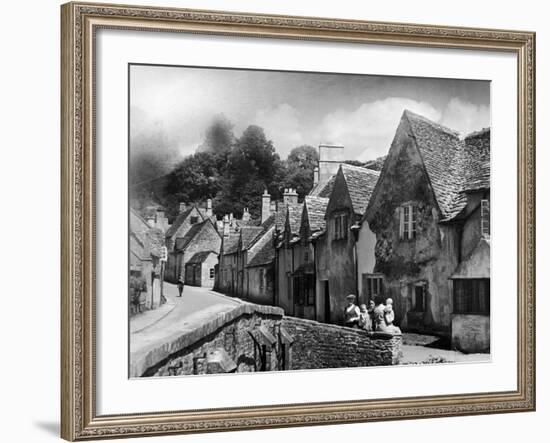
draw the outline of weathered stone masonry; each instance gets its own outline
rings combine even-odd
[[[282,323],[284,329],[290,333],[295,339],[292,349],[292,356],[289,369],[312,369],[393,365],[398,364],[401,357],[401,349],[402,339],[401,335],[395,335],[379,332],[368,332],[363,330],[344,327],[291,317],[284,317]]]
[[[242,302],[238,307],[195,329],[139,355],[132,356],[131,377],[239,372],[354,367],[397,364],[401,357],[401,335],[375,333],[285,316],[280,308]]]

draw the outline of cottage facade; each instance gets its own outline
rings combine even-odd
[[[350,294],[358,294],[357,276],[358,264],[357,238],[361,220],[378,179],[379,172],[365,168],[342,164],[337,172],[325,215],[326,228],[324,233],[316,242],[318,252],[316,256],[316,278],[320,297],[323,301],[321,305],[320,314],[327,321],[334,323],[343,323],[343,311],[346,304],[346,296]]]
[[[489,278],[489,206],[490,202],[489,165],[490,131],[486,130],[463,139],[455,132],[408,111],[404,111],[375,190],[362,221],[359,240],[370,244],[371,239],[363,238],[365,226],[376,235],[374,272],[369,273],[372,257],[359,257],[362,281],[361,294],[367,299],[392,297],[397,323],[405,330],[439,334],[453,339],[455,346],[464,350],[488,350]],[[464,338],[464,330],[476,327],[476,337]],[[454,334],[453,328],[462,332]]]
[[[181,276],[185,278],[185,267],[188,261],[198,252],[212,251],[219,254],[222,242],[221,237],[210,218],[208,218],[201,222],[193,224],[184,236],[176,238],[173,252],[174,262],[172,271],[176,281]]]
[[[130,208],[129,226],[130,230],[129,239],[129,245],[130,277],[142,278],[145,282],[145,288],[144,297],[139,306],[131,303],[130,310],[132,313],[143,309],[153,309],[159,306],[162,302],[161,293],[161,264],[160,259],[162,251],[161,250],[164,245],[164,234],[162,230],[152,227],[132,208]]]
[[[194,254],[185,265],[185,281],[187,285],[209,288],[214,288],[215,272],[215,267],[218,263],[218,256],[219,252],[211,251],[202,251]]]

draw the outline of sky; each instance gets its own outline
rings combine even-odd
[[[237,138],[251,124],[262,126],[281,158],[285,158],[292,148],[305,144],[317,146],[321,143],[335,143],[344,145],[345,158],[365,161],[387,154],[402,112],[407,109],[459,132],[463,135],[490,126],[490,82],[474,80],[423,78],[317,73],[132,65],[130,71],[130,128],[131,144],[143,137],[150,139],[163,138],[157,149],[172,149],[184,156],[194,153],[203,140],[206,129],[215,115],[222,114],[234,124],[234,131]]]

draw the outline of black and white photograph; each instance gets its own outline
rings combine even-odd
[[[130,64],[128,68],[129,147],[128,278],[129,378],[403,365],[452,364],[491,361],[490,177],[491,125],[491,82],[486,80],[406,77],[337,73],[253,70],[207,67]]]

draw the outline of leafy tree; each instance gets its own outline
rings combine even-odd
[[[303,145],[293,149],[288,155],[286,163],[286,172],[284,182],[284,187],[295,188],[300,198],[302,198],[309,193],[313,186],[314,170],[318,164],[318,152],[314,147],[307,145]]]
[[[214,198],[222,186],[223,179],[216,165],[214,154],[206,152],[201,152],[187,157],[177,165],[175,169],[168,176],[164,190],[165,195],[171,196],[172,204],[182,201],[190,203],[202,201],[208,198]]]

